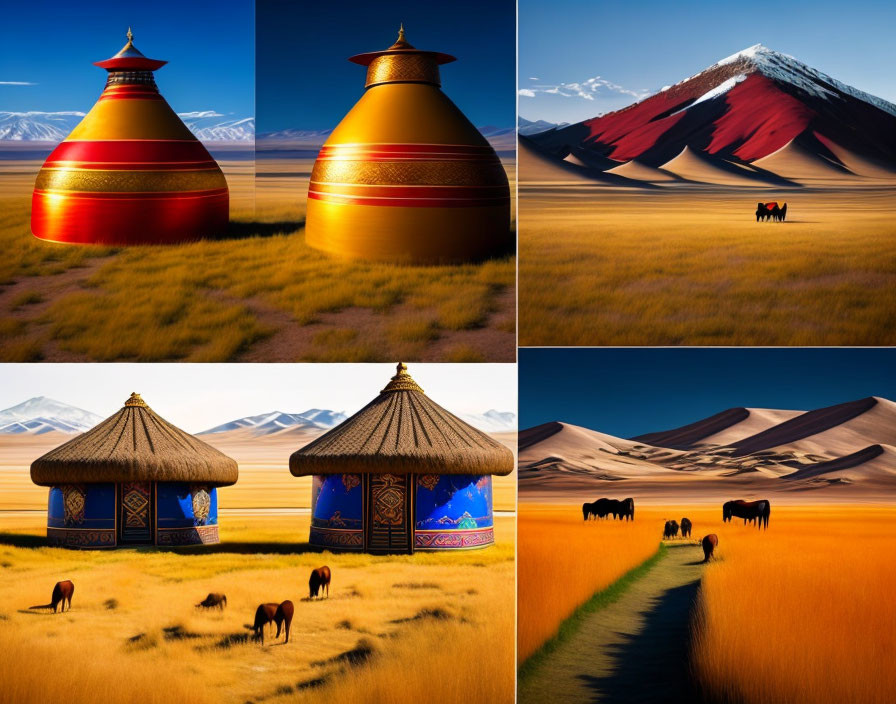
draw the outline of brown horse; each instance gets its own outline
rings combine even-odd
[[[254,632],[255,639],[260,639],[263,646],[264,642],[264,628],[269,624],[275,623],[277,627],[275,638],[279,638],[282,626],[285,622],[285,630],[286,642],[288,643],[290,627],[294,612],[294,606],[292,601],[287,600],[279,604],[273,603],[266,603],[260,604],[257,608],[252,629]]]
[[[714,551],[718,544],[718,538],[716,534],[709,534],[702,539],[702,546],[704,553],[704,558],[703,563],[708,562],[713,555]]]
[[[223,611],[223,609],[227,604],[227,600],[226,595],[219,593],[209,593],[207,597],[201,602],[196,605],[197,608],[204,608],[208,609],[213,608],[217,608]]]
[[[674,520],[665,521],[663,537],[665,539],[671,539],[677,537],[679,529],[678,523]]]
[[[767,500],[752,501],[734,500],[723,503],[723,522],[727,522],[731,521],[733,517],[739,517],[743,519],[745,525],[748,519],[751,522],[757,522],[757,527],[761,529],[768,527],[770,512],[770,502]]]
[[[52,608],[55,614],[58,606],[61,602],[62,606],[61,611],[64,612],[67,601],[69,610],[71,609],[71,600],[74,590],[74,585],[70,580],[64,580],[56,583],[53,589],[50,603],[43,605],[35,605],[28,608],[33,609]]]
[[[309,581],[310,598],[316,598],[321,590],[325,588],[327,597],[329,596],[329,587],[331,579],[331,572],[329,566],[323,566],[312,570]]]

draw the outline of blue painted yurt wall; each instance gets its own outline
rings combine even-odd
[[[415,549],[449,549],[482,547],[494,543],[493,524],[493,501],[491,476],[459,475],[417,475],[416,486]]]
[[[116,503],[116,486],[111,483],[96,484],[68,485],[57,487],[52,487],[49,493],[47,538],[51,545],[80,548],[114,547],[116,543],[115,519]]]
[[[361,476],[356,474],[337,474],[335,475],[317,475],[313,477],[312,488],[312,521],[310,535],[310,543],[322,547],[356,550],[363,550],[363,494]]]

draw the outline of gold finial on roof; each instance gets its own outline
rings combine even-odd
[[[407,366],[404,362],[399,362],[396,367],[396,373],[381,393],[400,391],[408,391],[413,390],[423,393],[423,389],[417,384],[407,371]]]
[[[130,26],[129,25],[128,30],[126,36],[128,40],[129,43],[132,43],[133,39],[133,36],[132,31]]]
[[[148,406],[139,394],[133,391],[130,396],[126,401],[124,405],[126,407],[139,407],[148,408]]]
[[[406,41],[405,34],[405,29],[404,31],[403,23],[400,23],[400,27],[397,41],[401,42],[405,42]]]

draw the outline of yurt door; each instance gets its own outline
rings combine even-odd
[[[118,530],[119,544],[153,544],[153,508],[152,483],[119,483],[119,503]]]
[[[413,552],[413,537],[412,510],[413,494],[409,475],[387,474],[365,474],[365,546],[366,551],[388,553]]]

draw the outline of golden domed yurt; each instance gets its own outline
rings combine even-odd
[[[356,55],[348,60],[368,68],[365,93],[324,142],[313,168],[309,187],[306,220],[306,243],[330,254],[348,258],[419,264],[473,261],[504,253],[511,249],[510,196],[507,176],[494,149],[450,99],[441,90],[439,66],[456,60],[452,55],[416,49],[406,40],[403,27],[396,42],[386,50]]]
[[[133,46],[133,36],[129,28],[127,43],[114,57],[94,64],[109,71],[106,86],[93,108],[48,157],[36,179],[32,201],[31,228],[35,237],[56,242],[113,245],[173,243],[221,235],[226,231],[229,218],[229,193],[224,174],[204,146],[190,131],[157,90],[153,72],[168,62],[147,58]]]
[[[291,455],[289,465],[293,476],[312,476],[312,518],[309,543],[323,548],[381,553],[412,553],[418,550],[444,550],[486,547],[494,543],[492,475],[508,475],[514,468],[514,455],[508,448],[431,401],[400,362],[396,373],[377,397],[350,418]]]
[[[238,463],[204,442],[167,422],[150,408],[138,394],[132,394],[121,410],[89,430],[50,451],[31,464],[31,478],[34,483],[50,487],[47,535],[49,544],[72,548],[105,548],[152,545],[169,546],[218,543],[217,487],[235,484],[238,478]]]

